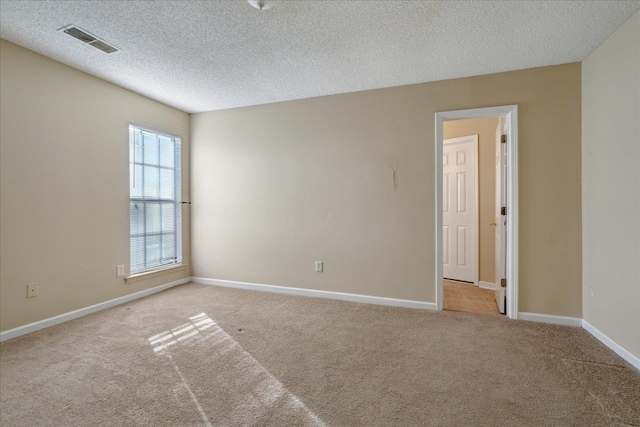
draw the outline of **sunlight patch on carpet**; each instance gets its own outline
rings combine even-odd
[[[184,389],[206,425],[211,426],[207,413],[214,414],[218,420],[224,417],[224,425],[253,425],[259,420],[277,419],[284,417],[292,424],[315,426],[325,426],[324,422],[316,415],[296,396],[287,390],[282,383],[278,380],[212,319],[203,312],[189,318],[187,323],[153,336],[148,339],[155,353],[160,356],[167,357],[173,365]]]

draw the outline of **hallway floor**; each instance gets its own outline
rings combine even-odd
[[[493,290],[477,288],[471,283],[444,279],[443,288],[444,286],[444,309],[447,310],[475,313],[496,314],[500,314],[498,308],[495,298],[495,294]]]

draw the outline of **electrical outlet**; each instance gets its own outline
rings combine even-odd
[[[125,274],[124,269],[124,265],[117,265],[117,277],[123,277]]]
[[[38,283],[31,283],[27,285],[27,296],[28,298],[37,297],[38,295]]]
[[[591,285],[590,288],[590,295],[592,299],[595,299],[596,297],[596,290],[594,285]]]
[[[316,261],[315,264],[315,271],[318,272],[323,272],[323,262],[321,261]]]

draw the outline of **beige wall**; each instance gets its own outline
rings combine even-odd
[[[582,138],[583,142],[582,159],[583,181],[582,190],[583,208],[583,314],[587,321],[636,356],[640,358],[640,12],[636,12],[629,20],[583,61]],[[595,299],[590,296],[590,287],[595,287]]]
[[[189,194],[189,115],[81,72],[2,40],[0,44],[0,70],[1,218],[0,329],[5,330],[189,276],[189,271],[128,284],[116,276],[116,264],[129,264],[128,153],[128,126],[130,122],[180,136],[183,144],[183,191],[187,198]],[[190,260],[189,217],[185,216],[183,245],[185,263]],[[39,297],[26,299],[26,283],[39,282]]]
[[[581,265],[580,130],[581,73],[579,63],[332,96],[192,115],[192,243],[194,276],[435,302],[434,265],[435,228],[434,117],[436,111],[518,104],[520,145],[519,173],[520,185],[520,311],[581,317]],[[325,273],[314,273],[314,260],[325,261]]]
[[[496,152],[495,133],[500,119],[496,118],[491,118],[449,121],[443,123],[443,139],[456,138],[471,135],[478,135],[478,175],[479,181],[478,185],[479,213],[479,281],[495,283],[495,228],[489,224],[495,220],[495,176]]]

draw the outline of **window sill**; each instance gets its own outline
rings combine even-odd
[[[187,264],[180,264],[178,265],[173,265],[168,267],[145,272],[135,274],[125,277],[125,284],[133,283],[144,280],[150,279],[164,275],[175,273],[187,270],[188,266]]]

